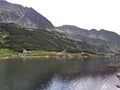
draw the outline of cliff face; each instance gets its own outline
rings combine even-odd
[[[32,8],[23,7],[23,6],[15,4],[13,4],[3,0],[0,0],[0,23],[15,23],[23,27],[28,28],[54,28],[54,27],[50,21],[36,11]]]

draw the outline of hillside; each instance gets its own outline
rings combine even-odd
[[[24,7],[20,5],[10,3],[6,1],[2,0],[0,0],[0,23],[12,23],[10,22],[16,23],[21,26],[25,27],[26,28],[54,28],[54,27],[51,22],[42,15],[36,11],[32,8]]]
[[[64,25],[57,28],[63,31],[63,32],[67,34],[71,37],[80,41],[84,41],[84,42],[88,43],[93,46],[94,45],[97,49],[98,52],[102,52],[103,53],[105,51],[112,53],[120,53],[120,35],[117,34],[113,32],[109,31],[103,29],[98,31],[95,29],[89,30],[80,28],[75,26],[68,25]]]
[[[95,53],[95,49],[90,45],[84,42],[76,41],[73,40],[66,37],[63,33],[57,32],[54,30],[37,29],[31,31],[26,29],[22,28],[15,27],[15,25],[17,26],[15,23],[14,27],[4,27],[0,28],[0,32],[1,40],[0,47],[3,48],[8,48],[15,51],[20,51],[24,49],[29,50],[37,50],[54,51],[62,51],[64,50],[68,52],[84,52],[82,51],[88,52]]]

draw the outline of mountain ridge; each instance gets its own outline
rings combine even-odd
[[[46,18],[42,15],[32,8],[24,7],[22,5],[14,4],[8,2],[3,0],[1,0],[0,3],[0,23],[6,23],[4,22],[10,23],[12,22],[17,24],[26,28],[54,28],[54,25]]]
[[[120,35],[114,32],[110,31],[109,31],[102,29],[98,31],[96,29],[92,29],[90,30],[80,28],[72,25],[73,26],[69,25],[64,25],[56,28],[58,28],[58,29],[63,31],[63,32],[68,34],[69,36],[81,41],[84,41],[92,45],[94,45],[102,50],[103,49],[107,49],[112,52],[115,53],[120,53]]]

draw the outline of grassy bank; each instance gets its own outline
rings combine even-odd
[[[19,53],[20,55],[27,56],[54,56],[58,53],[57,52],[53,52],[45,51],[33,50],[35,51],[29,51],[21,53]]]
[[[0,57],[9,57],[15,55],[17,55],[17,53],[11,50],[7,49],[0,49]]]
[[[31,51],[26,51],[22,53],[15,52],[11,50],[7,49],[0,49],[0,57],[5,57],[18,56],[54,56],[58,53],[56,52],[42,51],[37,50]]]
[[[15,52],[11,50],[7,49],[0,49],[0,59],[4,59],[15,58],[27,58],[42,57],[48,57],[55,56],[60,52],[48,51],[40,51],[40,50],[26,51],[26,50],[21,53]],[[95,57],[93,58],[100,57],[98,58],[103,57],[111,57],[107,55],[101,55],[86,53],[69,53],[63,52],[65,53],[62,53],[63,58],[70,58],[77,57],[75,58],[88,57]]]

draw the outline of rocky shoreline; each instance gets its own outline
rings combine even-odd
[[[33,56],[25,55],[15,55],[3,57],[0,57],[0,60],[4,60],[13,59],[26,59],[39,58],[51,58],[64,59],[75,59],[88,58],[114,58],[107,55],[102,55],[104,56],[100,55],[95,55],[97,54],[90,55],[86,55],[76,54],[70,55],[72,54],[63,55],[59,54],[61,55],[55,54],[57,55],[51,55],[53,56],[47,55],[45,55],[41,56],[43,55],[38,56],[34,56],[33,54]],[[117,63],[110,63],[110,64],[106,66],[108,67],[114,67],[114,68],[119,66],[120,68],[120,62],[119,64]]]
[[[4,60],[13,59],[25,59],[38,58],[49,58],[51,56],[13,56],[7,57],[9,56],[5,57],[0,57],[0,60]]]

